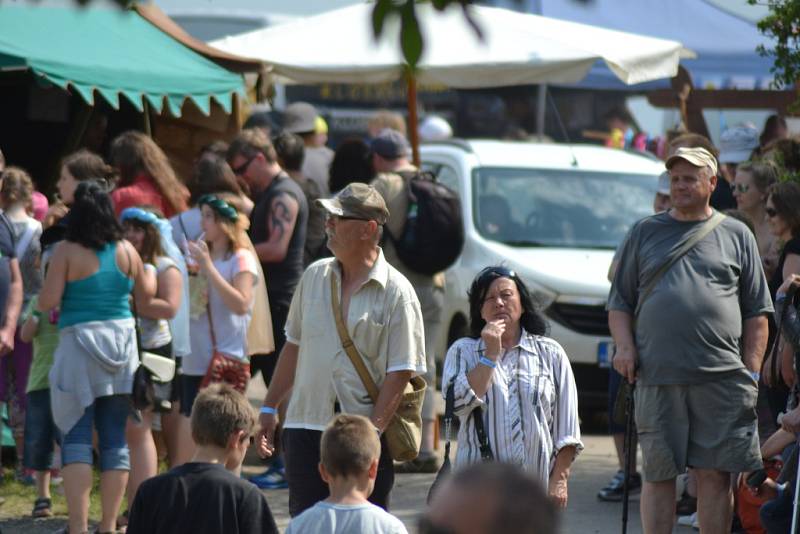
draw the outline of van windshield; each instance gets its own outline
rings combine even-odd
[[[515,246],[534,246],[584,248],[616,248],[635,221],[651,214],[658,176],[633,174],[523,168],[496,168],[482,167],[476,169],[473,176],[473,210],[475,227],[484,238]]]

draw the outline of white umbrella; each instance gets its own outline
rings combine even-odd
[[[416,7],[425,48],[409,86],[410,131],[413,143],[416,132],[414,82],[437,83],[456,88],[472,88],[543,83],[573,83],[582,79],[597,60],[603,60],[624,83],[632,84],[676,75],[680,58],[695,56],[678,42],[611,30],[497,8],[470,6],[474,19],[483,31],[484,39],[480,41],[457,8],[438,13],[429,3],[420,3]],[[386,20],[380,41],[374,39],[371,20],[373,5],[363,3],[295,21],[215,41],[211,45],[230,53],[262,60],[271,66],[274,74],[295,83],[378,83],[394,81],[406,75],[407,67],[400,50],[399,37],[400,25],[397,17]]]

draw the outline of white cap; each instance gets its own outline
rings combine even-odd
[[[431,115],[422,120],[418,128],[419,137],[421,141],[439,141],[451,138],[454,135],[451,127],[447,121],[441,117],[435,115]]]

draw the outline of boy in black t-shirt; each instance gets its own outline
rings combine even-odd
[[[140,486],[130,511],[127,532],[131,534],[150,533],[277,533],[277,528],[267,503],[260,491],[252,484],[237,477],[256,425],[256,414],[244,396],[227,385],[214,384],[205,389],[198,395],[192,410],[191,423],[192,433],[197,449],[191,461],[146,481]]]

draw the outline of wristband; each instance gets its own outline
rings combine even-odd
[[[277,414],[277,409],[272,407],[266,406],[262,406],[260,409],[260,414],[269,414],[273,415]]]
[[[479,359],[479,363],[493,369],[496,368],[497,364],[496,362],[490,359],[485,356],[481,356]]]
[[[33,310],[31,313],[32,316],[37,319],[37,320],[41,318],[42,312],[41,312],[37,310]]]
[[[760,373],[757,371],[749,371],[750,376],[757,382],[760,380]]]

